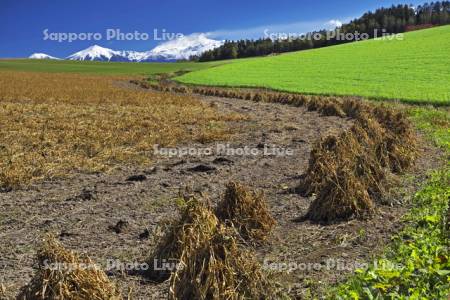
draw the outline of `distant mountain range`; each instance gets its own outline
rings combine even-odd
[[[166,42],[149,51],[142,52],[132,51],[119,51],[95,45],[75,53],[65,58],[66,60],[89,61],[101,61],[124,62],[168,62],[188,59],[194,55],[199,55],[204,52],[221,46],[225,42],[210,39],[204,34],[194,34]],[[28,58],[33,59],[61,59],[42,53],[34,53]]]

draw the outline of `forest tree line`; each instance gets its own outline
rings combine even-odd
[[[255,40],[226,41],[221,47],[205,52],[199,56],[191,57],[191,60],[204,62],[209,61],[264,56],[274,54],[318,48],[356,41],[360,38],[354,34],[357,33],[364,34],[365,37],[372,38],[377,34],[392,34],[401,33],[415,29],[450,24],[450,1],[443,1],[427,3],[416,7],[409,5],[399,5],[388,8],[382,8],[378,9],[374,12],[367,12],[361,17],[341,26],[342,27],[334,29],[334,33],[326,30],[322,30],[306,34],[300,37],[279,39],[267,38],[263,38]],[[341,38],[348,33],[353,34],[353,38]]]

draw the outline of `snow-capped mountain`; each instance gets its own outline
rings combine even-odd
[[[71,60],[80,60],[82,61],[87,60],[92,61],[96,60],[101,61],[112,61],[123,60],[124,58],[121,51],[116,51],[96,45],[95,45],[88,48],[75,53],[67,57],[66,59]]]
[[[60,60],[60,59],[46,54],[44,53],[34,53],[28,57],[31,59],[47,59],[56,60]]]
[[[193,35],[181,37],[181,38],[163,43],[152,50],[144,52],[130,51],[118,51],[95,45],[81,51],[75,53],[67,57],[68,60],[74,60],[107,61],[134,62],[174,61],[184,59],[188,59],[193,55],[198,55],[208,50],[221,46],[224,42],[210,39],[204,34],[193,34]]]
[[[96,45],[70,55],[66,59],[70,60],[89,61],[102,61],[125,62],[138,62],[143,61],[148,58],[150,52],[122,51],[118,51]]]
[[[224,41],[219,41],[210,39],[204,34],[193,34],[193,35],[181,37],[181,38],[166,42],[156,47],[149,52],[149,57],[154,58],[168,60],[173,60],[188,59],[194,55],[198,55],[204,52],[218,47],[222,45]]]

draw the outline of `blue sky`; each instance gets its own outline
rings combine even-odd
[[[286,0],[269,1],[263,0],[230,0],[226,1],[204,0],[181,1],[183,0],[159,1],[130,0],[126,1],[83,0],[75,1],[47,0],[34,1],[16,0],[1,0],[0,5],[0,57],[26,57],[35,52],[43,52],[54,56],[63,57],[95,44],[118,50],[128,50],[145,51],[154,47],[161,41],[154,41],[154,30],[158,30],[159,38],[164,29],[170,33],[179,33],[187,35],[193,33],[209,33],[212,38],[219,39],[257,38],[264,35],[264,29],[274,32],[300,33],[327,27],[326,23],[332,20],[347,21],[369,10],[394,4],[419,4],[425,1],[346,0],[342,1]],[[98,33],[102,35],[100,40],[61,42],[45,39],[44,29],[48,29],[47,33]],[[149,34],[149,40],[106,40],[107,29],[118,29],[123,33],[136,32]]]

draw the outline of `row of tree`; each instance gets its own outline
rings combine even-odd
[[[450,24],[450,1],[443,1],[439,2],[426,3],[417,7],[409,5],[401,5],[378,9],[374,12],[365,13],[362,17],[354,20],[332,31],[322,30],[295,37],[272,39],[274,38],[265,38],[254,40],[226,41],[221,47],[205,52],[199,56],[192,57],[191,60],[202,61],[208,61],[263,56],[287,52],[304,50],[329,46],[370,38],[379,37],[383,35],[401,33],[418,28]]]

